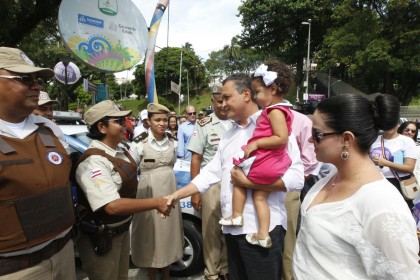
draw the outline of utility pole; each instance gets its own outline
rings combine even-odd
[[[304,98],[305,102],[308,98],[309,79],[311,65],[310,60],[310,47],[311,29],[311,19],[307,19],[309,20],[306,22],[302,22],[303,25],[307,25],[309,26],[308,35],[308,47],[307,52],[306,71],[307,73],[306,78],[306,85],[305,94],[306,94]]]
[[[181,95],[181,87],[182,71],[182,59],[183,51],[181,51],[180,63],[180,67],[179,84],[179,90],[178,94],[179,98],[178,103],[178,115],[181,115],[180,112]]]

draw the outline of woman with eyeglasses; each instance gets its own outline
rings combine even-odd
[[[399,126],[397,131],[399,134],[407,136],[411,138],[418,144],[417,141],[418,130],[416,125],[414,122],[410,121],[406,121]]]
[[[168,216],[170,209],[162,196],[144,199],[136,199],[137,183],[137,165],[127,149],[120,143],[125,139],[126,129],[125,117],[131,114],[131,111],[120,111],[112,101],[107,100],[99,103],[90,108],[85,114],[85,121],[87,122],[89,131],[88,136],[93,139],[90,145],[77,164],[75,177],[77,182],[79,207],[79,219],[77,223],[80,233],[80,237],[77,242],[79,253],[83,268],[90,280],[119,280],[128,279],[130,252],[130,234],[129,229],[133,213],[155,209]]]
[[[381,95],[376,98],[376,104],[379,106],[388,106],[388,110],[380,113],[379,116],[383,124],[383,134],[378,136],[376,140],[372,145],[370,151],[370,155],[374,163],[377,165],[378,169],[397,189],[401,194],[399,179],[404,180],[410,178],[415,166],[417,157],[417,151],[414,142],[408,137],[398,133],[398,127],[400,116],[400,104],[396,97],[389,95]],[[412,200],[406,200],[408,207],[411,209],[413,205]]]
[[[414,220],[402,197],[391,183],[383,177],[369,156],[370,148],[377,138],[379,129],[388,129],[387,124],[381,116],[393,108],[392,103],[376,101],[376,108],[364,97],[351,94],[345,94],[326,99],[319,104],[313,116],[313,134],[309,141],[314,143],[316,156],[319,161],[333,164],[338,170],[319,180],[307,194],[301,206],[302,223],[296,245],[293,262],[294,280],[317,279],[420,279],[420,268],[418,261],[419,244],[417,238]]]
[[[167,131],[168,125],[168,117],[170,112],[168,108],[160,104],[151,103],[147,107],[148,117],[151,125],[149,130],[135,138],[130,149],[134,159],[139,165],[141,172],[137,193],[137,198],[148,199],[158,196],[165,196],[177,191],[177,183],[173,169],[176,159],[177,140]],[[161,270],[161,279],[165,280],[169,280],[170,265],[183,257],[183,229],[181,211],[178,203],[171,212],[170,218],[162,219],[156,211],[150,211],[134,215],[132,231],[131,254],[131,259],[134,265],[138,267],[147,268],[149,280],[156,279],[157,270]]]

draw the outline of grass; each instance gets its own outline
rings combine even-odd
[[[201,90],[195,95],[190,97],[190,105],[194,106],[197,111],[201,111],[205,109],[211,105],[211,94],[209,88],[205,88]],[[140,100],[133,100],[119,101],[116,103],[122,104],[125,110],[132,110],[134,115],[138,116],[139,112],[146,108],[148,103],[147,99],[142,99]],[[178,102],[171,102],[166,99],[162,97],[159,97],[159,103],[164,105],[171,109],[173,108],[178,114]],[[180,109],[180,113],[183,113],[187,104],[187,97],[185,97],[184,103],[181,103]]]

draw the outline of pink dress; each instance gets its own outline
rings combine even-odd
[[[272,184],[284,174],[291,164],[291,160],[287,153],[287,144],[276,149],[268,150],[260,149],[253,152],[248,159],[233,159],[233,164],[243,168],[245,173],[249,169],[247,176],[252,182],[259,184]],[[284,113],[288,130],[288,135],[290,136],[292,128],[293,115],[289,108],[281,105],[274,105],[269,107],[264,108],[260,116],[257,120],[256,128],[253,133],[253,137],[248,140],[248,144],[261,138],[272,136],[273,133],[268,115],[271,110],[280,110]],[[242,149],[245,150],[247,146],[243,146]],[[253,160],[251,158],[255,156]]]

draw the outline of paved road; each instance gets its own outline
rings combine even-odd
[[[129,280],[148,280],[147,273],[145,269],[134,268],[130,268],[129,273]],[[81,267],[80,259],[76,259],[76,274],[77,272],[76,280],[88,280],[88,278],[84,272]],[[186,278],[181,278],[171,277],[171,279],[178,280],[199,280],[204,279],[204,275],[203,274],[199,274],[194,276]]]

